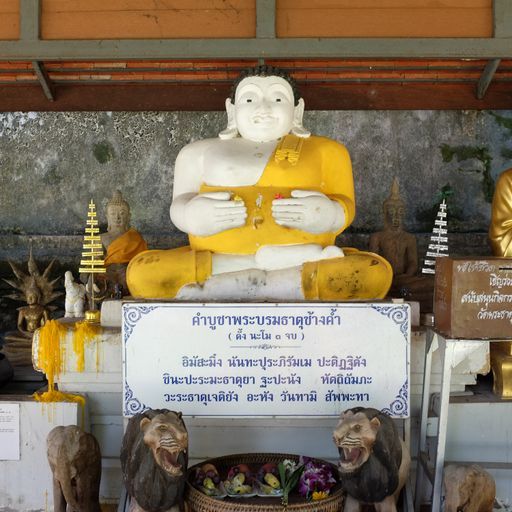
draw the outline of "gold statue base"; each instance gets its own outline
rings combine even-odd
[[[85,311],[85,321],[89,323],[100,323],[101,318],[101,314],[100,310],[87,310],[89,311]]]
[[[512,356],[512,342],[510,341],[504,341],[502,342],[493,342],[491,345],[491,353],[498,353],[510,356]]]
[[[512,356],[499,350],[491,350],[491,366],[494,378],[493,389],[493,393],[503,399],[512,399]],[[501,343],[493,343],[492,346],[497,345],[504,345]]]

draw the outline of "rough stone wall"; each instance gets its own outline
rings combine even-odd
[[[174,162],[180,149],[191,141],[216,136],[226,122],[223,112],[157,112],[21,113],[0,113],[0,264],[8,258],[26,260],[28,239],[33,239],[35,256],[47,261],[53,254],[67,264],[78,263],[88,201],[93,198],[97,204],[100,220],[104,222],[104,207],[113,190],[119,187],[131,205],[133,225],[143,233],[152,247],[174,247],[186,243],[186,238],[171,225],[168,212],[171,200]],[[450,231],[458,254],[487,253],[486,240],[494,180],[499,173],[509,167],[512,154],[512,111],[306,111],[304,124],[314,133],[332,138],[344,143],[351,154],[356,187],[357,215],[352,227],[342,236],[339,244],[365,246],[368,234],[382,227],[382,201],[387,197],[393,176],[398,176],[402,195],[407,204],[406,229],[419,235],[420,249],[425,246],[442,190],[448,191]]]
[[[68,235],[81,233],[88,200],[93,197],[101,210],[113,187],[120,187],[131,202],[134,222],[141,231],[152,234],[171,234],[175,232],[168,219],[174,162],[179,150],[189,142],[206,137],[215,137],[225,122],[224,113],[156,112],[130,113],[0,113],[0,177],[1,233]],[[410,230],[417,232],[431,229],[423,218],[443,185],[450,184],[454,190],[454,207],[460,212],[455,229],[461,232],[487,230],[489,210],[489,186],[497,174],[507,167],[512,154],[512,111],[487,112],[467,111],[317,111],[305,113],[305,124],[313,133],[330,137],[344,143],[352,156],[357,192],[358,214],[353,226],[356,231],[372,231],[380,225],[380,208],[394,174],[399,177],[403,194],[409,205],[407,224]]]

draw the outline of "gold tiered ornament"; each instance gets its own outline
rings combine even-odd
[[[79,269],[79,273],[89,274],[87,286],[89,302],[89,309],[85,313],[85,321],[97,324],[100,320],[100,312],[96,307],[95,299],[94,295],[95,293],[94,274],[101,274],[106,272],[103,256],[104,256],[103,249],[99,232],[98,222],[96,218],[96,207],[94,201],[91,199],[88,210],[84,239],[82,257]]]

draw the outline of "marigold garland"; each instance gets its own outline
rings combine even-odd
[[[62,392],[55,389],[55,381],[62,372],[65,358],[65,346],[62,342],[69,330],[73,330],[73,349],[77,358],[76,365],[77,372],[83,372],[85,367],[85,344],[93,339],[100,331],[100,327],[83,321],[67,325],[55,320],[48,320],[39,331],[39,338],[37,358],[37,365],[46,375],[48,382],[48,391],[41,393],[34,393],[35,400],[42,402],[70,402],[79,403],[83,409],[86,400],[81,396]]]
[[[73,343],[73,348],[77,359],[76,366],[77,372],[83,372],[85,367],[85,344],[93,340],[96,335],[100,332],[100,327],[96,324],[92,324],[85,321],[81,321],[74,324]]]
[[[64,357],[62,341],[67,333],[66,327],[61,323],[56,320],[48,320],[45,324],[39,331],[39,340],[37,356],[37,367],[41,369],[46,375],[48,382],[48,393],[53,393],[55,378],[60,375],[62,368],[62,362]],[[37,400],[37,393],[35,397]]]

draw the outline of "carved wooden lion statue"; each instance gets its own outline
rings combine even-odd
[[[458,465],[450,464],[444,469],[445,507],[445,512],[492,512],[494,503],[496,490],[494,480],[491,475],[478,465]]]
[[[179,413],[165,409],[147,410],[130,418],[124,437],[121,450],[121,461],[124,483],[128,494],[131,498],[130,511],[163,512],[170,510],[174,505],[178,506],[180,511],[184,511],[184,491],[188,461],[188,434],[180,411]]]
[[[333,433],[333,439],[338,449],[340,457],[338,467],[343,487],[347,494],[344,512],[360,512],[362,504],[372,504],[377,512],[397,512],[396,504],[400,491],[407,479],[410,462],[410,454],[402,441],[391,418],[376,409],[357,407],[341,413],[340,420]]]

